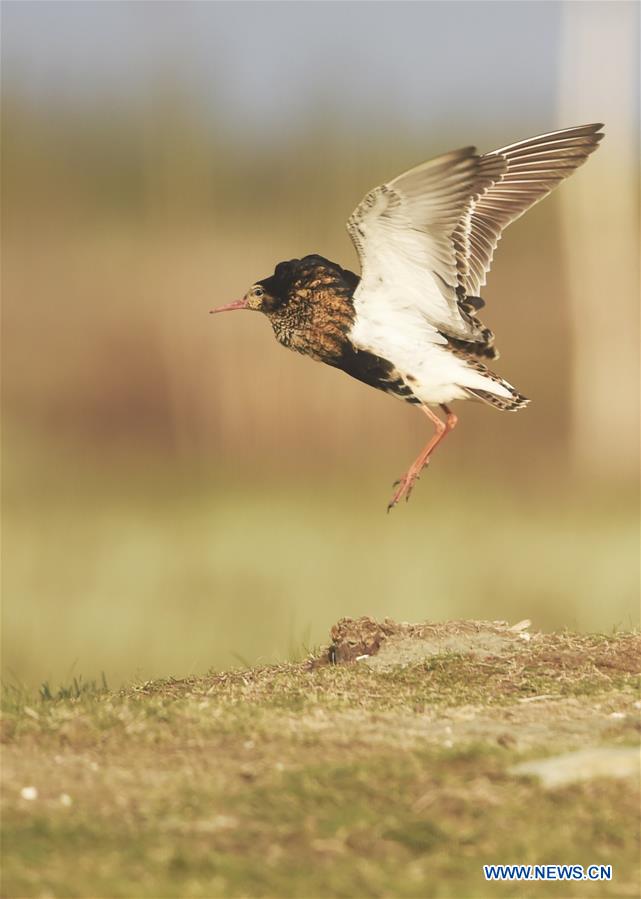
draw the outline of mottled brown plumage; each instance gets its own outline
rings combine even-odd
[[[279,264],[273,276],[257,283],[265,290],[263,309],[272,326],[276,337],[281,344],[316,360],[332,365],[337,365],[344,353],[348,334],[354,321],[354,309],[352,300],[353,286],[358,283],[358,277],[318,256],[310,256],[303,259]]]

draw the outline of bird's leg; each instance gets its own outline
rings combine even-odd
[[[447,405],[441,403],[440,407],[446,415],[445,423],[427,406],[421,406],[422,410],[435,425],[435,433],[431,439],[403,477],[397,483],[398,487],[388,506],[388,513],[404,496],[407,501],[414,485],[424,467],[429,463],[430,457],[435,448],[456,425],[458,420],[456,416]]]

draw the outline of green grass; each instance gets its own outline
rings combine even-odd
[[[141,683],[113,693],[100,684],[70,685],[55,696],[10,697],[3,718],[3,895],[89,897],[395,896],[406,897],[559,896],[559,884],[485,884],[480,866],[493,862],[613,864],[612,884],[563,884],[563,897],[636,895],[638,890],[638,786],[628,780],[594,779],[547,791],[535,780],[510,773],[513,763],[586,746],[630,746],[638,744],[641,643],[637,635],[601,636],[545,635],[491,657],[448,652],[399,670],[377,671],[358,663],[341,667],[298,663]],[[25,785],[38,788],[35,801],[20,797]]]

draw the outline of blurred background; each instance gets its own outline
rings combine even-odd
[[[414,620],[464,617],[532,619],[535,627],[608,631],[635,626],[639,617],[638,281],[639,5],[633,2],[281,3],[4,3],[2,13],[3,585],[3,672],[30,685],[105,674],[109,683],[295,657],[324,640],[339,616],[367,614]],[[410,504],[384,514],[393,484],[426,439],[426,422],[415,410],[278,346],[263,316],[209,317],[210,307],[238,298],[279,261],[316,252],[359,270],[343,224],[364,192],[430,156],[474,142],[484,152],[538,133],[591,121],[606,122],[606,138],[596,156],[556,193],[508,230],[496,255],[483,313],[503,354],[495,368],[534,401],[517,416],[470,404],[459,405],[460,425],[419,483]]]

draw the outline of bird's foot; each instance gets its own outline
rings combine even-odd
[[[397,489],[389,503],[387,509],[388,513],[396,506],[401,499],[405,498],[405,501],[408,501],[413,488],[420,475],[420,470],[411,469],[393,484]]]

